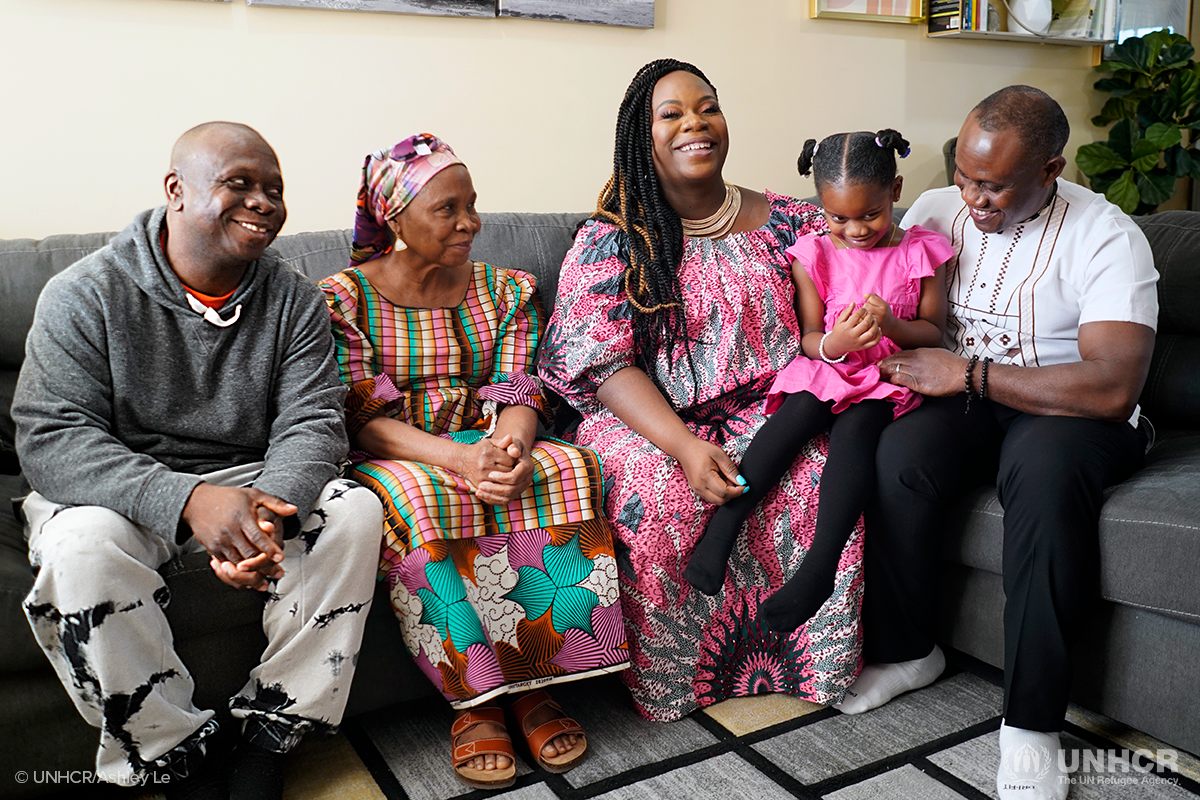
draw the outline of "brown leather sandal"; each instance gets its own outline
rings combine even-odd
[[[456,775],[461,782],[474,788],[485,789],[496,789],[509,787],[515,783],[516,762],[511,740],[508,736],[485,738],[459,744],[458,738],[479,724],[492,723],[505,728],[504,712],[500,708],[492,706],[472,709],[462,712],[455,718],[451,728],[452,762]],[[507,769],[481,770],[468,765],[475,757],[489,754],[508,757],[511,763]]]
[[[542,689],[524,694],[512,704],[512,710],[531,755],[544,770],[553,773],[563,773],[577,766],[586,754],[587,744],[584,732],[578,722],[564,714],[560,706]],[[542,751],[546,744],[555,737],[570,734],[579,737],[571,751],[562,755],[543,757]],[[531,730],[527,720],[532,713],[543,705],[547,705],[561,715],[542,724]]]

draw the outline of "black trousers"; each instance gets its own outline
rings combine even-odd
[[[1098,523],[1104,489],[1125,479],[1142,464],[1145,441],[1129,423],[1026,414],[990,401],[973,400],[965,414],[966,394],[945,398],[928,398],[919,408],[891,424],[883,431],[877,452],[877,493],[867,510],[865,552],[864,639],[868,663],[892,663],[924,657],[934,646],[935,602],[945,511],[968,489],[994,483],[1004,510],[1005,670],[1004,714],[1008,725],[1040,731],[1060,731],[1069,699],[1071,642],[1089,605],[1098,597],[1099,564]]]

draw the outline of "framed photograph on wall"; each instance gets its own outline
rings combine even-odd
[[[924,0],[810,0],[810,18],[835,19],[907,23],[918,23],[924,19]]]
[[[248,5],[257,5],[336,10],[453,16],[496,17],[495,0],[247,0]]]
[[[655,0],[499,0],[499,17],[524,17],[538,19],[647,28],[654,27]]]

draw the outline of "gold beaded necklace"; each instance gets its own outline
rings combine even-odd
[[[740,211],[742,201],[740,191],[737,186],[725,183],[726,193],[725,200],[717,211],[712,215],[703,219],[693,220],[681,218],[684,236],[696,238],[721,238],[728,234],[732,228]]]

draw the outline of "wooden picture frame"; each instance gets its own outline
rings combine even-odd
[[[810,18],[887,22],[910,24],[921,23],[925,18],[925,7],[924,0],[810,0]]]

